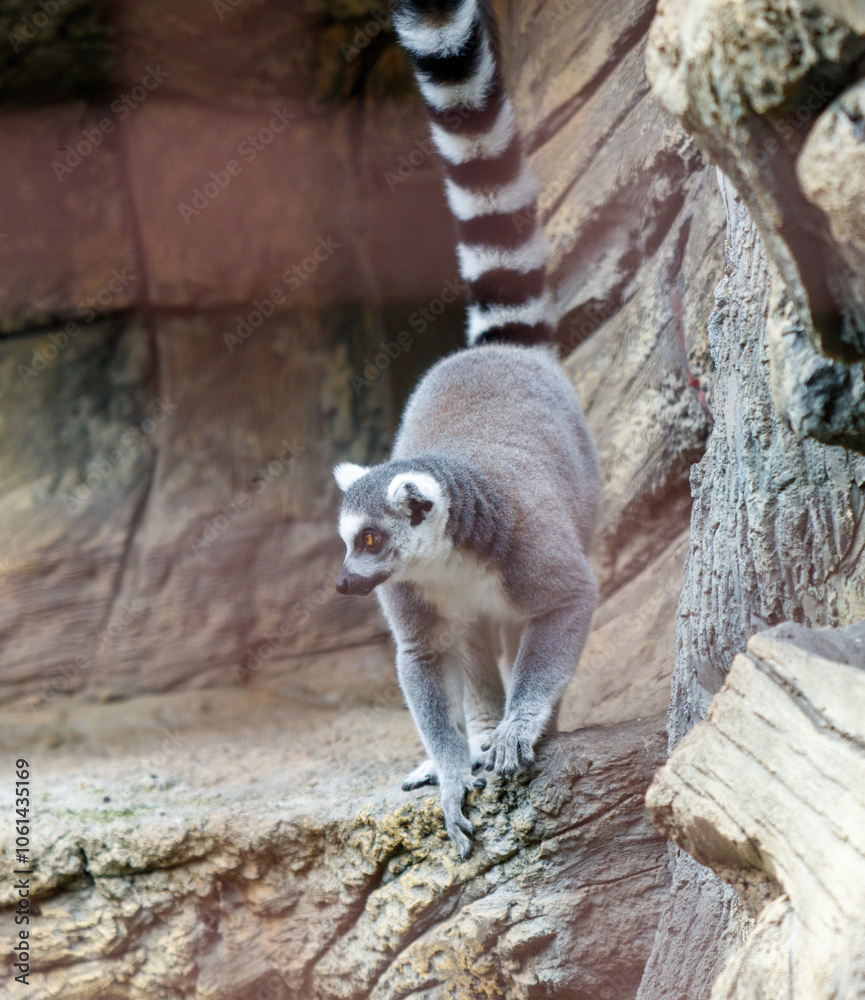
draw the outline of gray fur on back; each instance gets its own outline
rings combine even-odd
[[[562,547],[584,553],[590,543],[599,495],[599,482],[596,451],[576,394],[551,348],[492,345],[459,351],[439,362],[426,374],[408,401],[392,451],[393,460],[409,460],[414,456],[437,456],[444,464],[465,465],[482,474],[499,503],[486,506],[473,535],[495,535],[495,527],[484,523],[488,518],[508,521],[513,545],[526,550],[526,533],[531,534],[534,555],[505,567],[506,586],[521,598],[540,582],[535,577],[561,566]],[[458,491],[464,484],[458,478],[453,485]]]

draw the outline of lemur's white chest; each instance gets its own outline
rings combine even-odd
[[[426,600],[437,608],[442,616],[451,620],[485,616],[501,622],[512,621],[521,617],[505,592],[499,572],[470,554],[453,550],[442,560],[422,566],[412,567],[411,580]]]

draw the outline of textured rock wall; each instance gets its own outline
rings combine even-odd
[[[820,626],[847,624],[865,617],[865,583],[860,572],[865,535],[862,529],[865,459],[845,449],[799,439],[775,412],[771,403],[767,323],[770,277],[761,240],[744,204],[727,180],[721,179],[728,215],[727,274],[716,290],[716,306],[708,328],[719,375],[712,398],[715,426],[706,454],[692,473],[693,504],[689,558],[681,604],[671,727],[672,746],[701,718],[735,655],[754,632],[785,620]]]
[[[845,625],[865,618],[862,578],[864,459],[836,444],[860,449],[862,365],[854,356],[861,307],[850,233],[859,231],[859,198],[844,208],[827,193],[861,182],[855,157],[838,157],[848,137],[839,130],[839,113],[854,100],[855,87],[827,106],[857,75],[862,33],[861,14],[853,4],[797,5],[704,3],[698,9],[674,2],[661,4],[649,47],[650,76],[662,102],[678,115],[737,185],[720,176],[728,220],[725,273],[708,328],[718,375],[710,402],[716,423],[705,455],[692,474],[693,506],[689,555],[678,618],[676,662],[670,718],[671,748],[703,717],[738,654],[754,632],[783,621],[814,625]],[[673,850],[673,901],[660,927],[639,997],[707,997],[726,955],[740,942],[748,922],[735,894],[685,854]],[[808,180],[817,170],[806,149],[819,150],[824,165],[829,156],[828,135],[837,135],[832,183],[822,188]],[[816,99],[807,89],[819,86],[823,99]]]
[[[401,402],[420,370],[461,340],[462,310],[454,284],[453,240],[434,163],[426,153],[419,167],[406,158],[418,149],[403,131],[425,131],[422,108],[399,90],[410,77],[401,59],[342,53],[339,47],[372,19],[369,9],[342,9],[341,18],[250,3],[221,17],[213,5],[120,7],[112,22],[114,79],[103,103],[54,106],[0,115],[0,138],[12,183],[2,189],[0,327],[16,335],[0,342],[0,380],[7,405],[0,454],[3,525],[3,666],[0,699],[44,701],[73,693],[105,698],[184,685],[258,683],[278,675],[285,689],[330,701],[370,698],[392,671],[381,652],[374,663],[366,653],[384,637],[374,606],[344,603],[328,592],[341,547],[333,529],[335,492],[328,469],[337,458],[372,459],[385,454]],[[377,102],[346,99],[361,68],[372,95],[388,92]],[[356,646],[360,671],[339,666],[339,651]],[[179,210],[207,188],[207,203],[185,217]],[[278,112],[288,119],[282,131],[257,134]],[[65,52],[77,36],[61,33],[49,42]]]
[[[540,205],[552,243],[551,278],[560,314],[560,340],[572,352],[567,366],[585,406],[601,458],[605,490],[595,553],[603,593],[609,594],[648,566],[686,528],[689,508],[688,469],[701,453],[712,422],[700,401],[713,376],[705,332],[710,292],[720,277],[723,216],[715,185],[694,145],[651,95],[644,71],[646,34],[655,6],[644,1],[610,5],[549,2],[540,10],[508,4],[502,32],[521,119],[530,126],[531,163],[541,183]]]
[[[16,371],[35,351],[52,346],[50,338],[9,341],[3,367],[6,401],[4,487],[0,508],[8,540],[4,548],[4,689],[7,699],[30,693],[38,702],[79,692],[105,697],[178,686],[259,681],[279,659],[286,688],[331,699],[369,696],[388,674],[374,670],[351,687],[323,663],[354,643],[361,651],[382,629],[360,602],[347,606],[330,593],[333,566],[340,556],[333,534],[329,463],[349,448],[375,453],[389,412],[389,397],[374,385],[360,395],[348,383],[363,337],[341,338],[354,312],[273,317],[231,353],[223,341],[226,319],[159,319],[148,334],[145,321],[104,323],[81,334],[25,386]]]
[[[780,621],[839,626],[865,617],[865,597],[861,584],[863,460],[840,447],[827,447],[798,437],[803,434],[856,446],[857,396],[862,366],[823,359],[805,337],[813,319],[792,304],[804,285],[792,286],[783,264],[783,224],[767,210],[762,185],[769,187],[773,170],[783,170],[784,154],[759,162],[758,149],[741,139],[741,129],[754,128],[760,107],[735,103],[743,63],[733,59],[725,70],[724,45],[697,47],[698,33],[675,4],[662,7],[652,54],[658,88],[669,107],[676,92],[681,103],[675,108],[742,187],[742,199],[722,177],[728,220],[726,279],[719,285],[709,331],[719,376],[712,399],[715,428],[705,457],[692,475],[694,505],[688,566],[679,612],[678,643],[670,721],[672,746],[707,712],[708,703],[751,633]],[[673,903],[658,935],[639,996],[706,997],[723,958],[735,942],[742,922],[734,895],[682,854],[675,853]],[[718,110],[710,130],[708,114],[695,124],[690,100],[699,105],[702,81],[721,78],[726,71],[726,81],[714,97]],[[673,53],[668,39],[678,30],[671,25],[683,26],[682,47]],[[825,430],[835,418],[847,423],[843,434]],[[793,58],[781,43],[772,58]],[[745,205],[746,200],[760,223],[760,234]],[[858,204],[846,216],[854,229]],[[745,50],[757,42],[745,31]],[[723,23],[729,40],[734,21]],[[761,233],[774,255],[767,258]],[[848,298],[854,317],[858,299]]]

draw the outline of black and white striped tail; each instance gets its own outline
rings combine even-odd
[[[552,335],[550,300],[545,284],[546,240],[537,220],[537,185],[527,165],[512,103],[504,91],[491,18],[485,0],[402,0],[394,21],[402,43],[409,51],[421,93],[429,109],[432,137],[445,163],[447,199],[458,223],[460,271],[469,288],[467,339],[470,345],[500,341],[532,344],[550,342]]]

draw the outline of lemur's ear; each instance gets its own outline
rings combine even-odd
[[[351,486],[355,482],[369,471],[369,467],[363,467],[347,461],[336,466],[333,471],[335,479],[340,490],[344,492],[348,490]]]
[[[392,506],[410,518],[410,524],[415,527],[422,522],[435,507],[442,504],[443,498],[441,487],[431,476],[422,472],[410,472],[397,474],[391,482],[388,489],[388,500]]]

